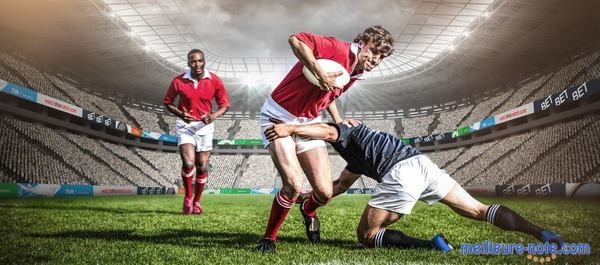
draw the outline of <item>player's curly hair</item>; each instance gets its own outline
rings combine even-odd
[[[394,51],[394,40],[390,33],[380,25],[377,25],[366,28],[363,32],[358,34],[354,40],[357,44],[359,41],[363,41],[363,43],[367,44],[370,42],[374,43],[376,49],[380,52],[383,57],[387,57],[391,55]]]
[[[195,48],[191,50],[190,50],[187,55],[188,61],[189,59],[191,54],[198,53],[202,53],[200,54],[204,55],[204,52],[199,49],[195,49]]]

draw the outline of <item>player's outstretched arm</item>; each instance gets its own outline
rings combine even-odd
[[[306,125],[295,125],[279,123],[275,120],[270,120],[275,123],[275,124],[266,130],[265,133],[267,140],[272,141],[279,138],[283,138],[291,135],[295,135],[303,137],[328,141],[337,141],[339,135],[338,131],[334,126],[323,123],[318,123]]]
[[[361,175],[359,174],[353,173],[345,169],[341,172],[341,173],[339,178],[333,182],[333,197],[337,196],[345,192]]]

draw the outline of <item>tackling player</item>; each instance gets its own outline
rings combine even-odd
[[[216,75],[205,70],[205,64],[204,53],[197,49],[193,49],[187,54],[189,70],[173,79],[167,91],[163,101],[166,108],[172,113],[177,116],[176,127],[179,150],[182,161],[181,173],[185,194],[183,205],[183,213],[187,215],[192,214],[202,214],[200,200],[208,175],[207,166],[213,148],[212,144],[214,129],[213,121],[225,113],[229,107],[229,99],[221,79]],[[218,111],[211,113],[213,97],[218,105]],[[193,176],[196,176],[195,190],[192,190]],[[179,105],[175,106],[174,101],[179,96]]]
[[[504,230],[524,232],[543,242],[562,243],[558,235],[533,224],[507,207],[500,205],[485,205],[475,199],[454,180],[427,157],[411,146],[405,144],[398,138],[390,134],[373,130],[362,124],[352,127],[342,124],[331,124],[319,123],[311,125],[302,125],[276,124],[265,131],[267,139],[272,140],[287,136],[306,137],[328,141],[332,146],[348,164],[333,185],[333,195],[336,196],[344,192],[363,174],[379,182],[370,200],[362,215],[357,231],[358,239],[365,247],[427,248],[448,251],[452,249],[442,235],[437,235],[431,240],[424,240],[411,237],[399,231],[386,228],[400,219],[404,215],[409,214],[418,199],[430,204],[440,201],[462,216],[482,221],[486,221]],[[307,199],[300,204],[305,205]]]

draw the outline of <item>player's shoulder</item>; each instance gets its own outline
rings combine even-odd
[[[185,72],[183,73],[181,73],[173,77],[172,82],[183,82],[184,80]]]
[[[218,89],[224,89],[225,87],[225,86],[221,78],[214,73],[209,71],[208,70],[208,74],[210,75],[210,80],[213,86]]]
[[[207,72],[210,77],[212,81],[217,82],[221,82],[222,84],[222,80],[216,73],[209,71],[207,71]]]
[[[173,78],[171,82],[171,86],[178,87],[182,85],[185,81],[184,78],[184,74],[186,73],[181,73],[183,74],[179,74],[174,77]]]
[[[340,139],[344,138],[347,136],[351,134],[355,131],[364,130],[364,128],[367,128],[362,123],[356,126],[352,126],[348,124],[342,123],[337,123],[339,124],[335,124],[340,134]]]
[[[348,48],[351,44],[351,43],[338,39],[334,37],[310,32],[299,32],[293,35],[301,39],[310,38],[321,41],[322,42],[328,42],[337,46],[343,47],[348,46]]]

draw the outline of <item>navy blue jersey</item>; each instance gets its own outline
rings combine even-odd
[[[397,137],[387,133],[374,130],[369,128],[363,124],[353,127],[342,124],[329,124],[334,126],[338,129],[339,135],[338,140],[330,142],[332,146],[348,164],[345,168],[349,171],[358,174],[362,174],[374,179],[378,182],[383,178],[392,167],[401,161],[417,155],[421,154],[419,150],[409,145],[405,144]]]

